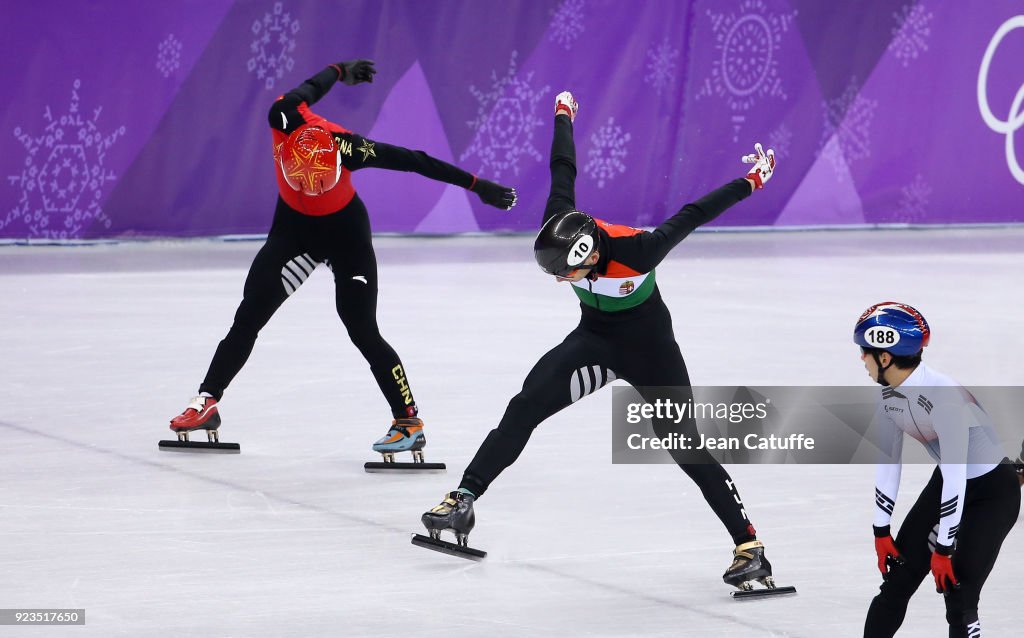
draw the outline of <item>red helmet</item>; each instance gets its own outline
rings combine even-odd
[[[312,196],[321,195],[331,189],[338,183],[342,167],[339,150],[332,134],[321,127],[305,125],[293,131],[282,145],[278,157],[279,164],[285,181],[293,190]]]

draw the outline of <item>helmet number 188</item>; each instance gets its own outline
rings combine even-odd
[[[897,344],[900,339],[900,335],[898,331],[890,327],[882,326],[875,326],[866,331],[865,335],[865,339],[872,347],[885,348]]]

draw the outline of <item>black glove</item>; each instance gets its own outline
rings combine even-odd
[[[484,179],[476,179],[469,189],[476,193],[485,204],[506,210],[510,209],[516,204],[517,198],[517,194],[515,190]]]
[[[377,72],[374,66],[376,64],[371,60],[364,60],[360,59],[344,62],[340,62],[335,65],[341,70],[339,81],[343,81],[346,85],[352,85],[363,82],[373,82],[373,75]]]

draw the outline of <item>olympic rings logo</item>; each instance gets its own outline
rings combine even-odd
[[[991,61],[996,49],[1007,34],[1017,28],[1024,28],[1024,14],[1011,18],[999,27],[989,44],[984,54],[979,71],[977,89],[979,109],[985,122],[994,132],[1006,134],[1005,150],[1009,169],[1014,178],[1024,185],[1024,171],[1017,160],[1014,147],[1014,133],[1024,126],[1024,111],[1021,107],[1024,102],[1024,84],[1020,87],[1013,101],[1006,121],[999,120],[992,112],[988,104],[986,92],[988,74]]]

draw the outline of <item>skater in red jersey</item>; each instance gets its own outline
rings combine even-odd
[[[425,443],[423,426],[406,372],[397,354],[379,332],[376,316],[378,281],[368,213],[353,184],[352,172],[369,168],[411,172],[471,190],[486,204],[508,211],[516,202],[516,190],[481,178],[427,154],[363,137],[309,110],[338,82],[351,85],[372,81],[376,70],[372,60],[356,60],[330,65],[272,103],[268,115],[279,195],[268,239],[254,259],[245,282],[243,298],[230,329],[217,348],[197,395],[182,414],[171,421],[170,428],[179,434],[197,430],[216,430],[220,424],[218,401],[248,359],[260,330],[321,263],[333,271],[337,311],[352,341],[370,365],[371,371],[391,409],[393,419],[389,432],[372,446],[386,457],[407,450],[419,455]]]

